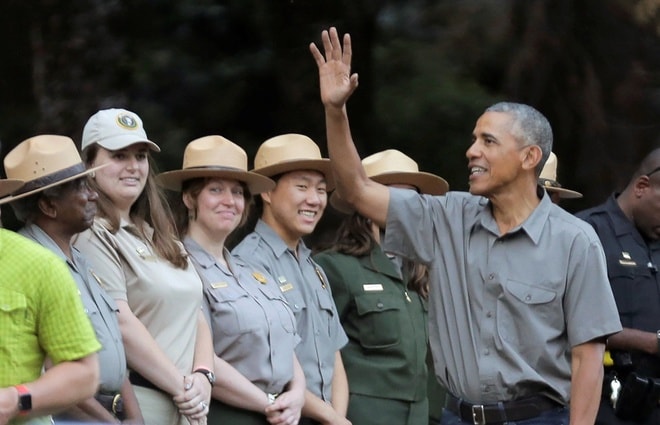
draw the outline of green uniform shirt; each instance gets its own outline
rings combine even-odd
[[[349,339],[348,343],[342,350],[342,357],[348,378],[350,393],[414,402],[427,398],[427,374],[426,357],[428,340],[426,303],[416,292],[408,290],[395,265],[377,246],[368,256],[356,257],[335,252],[325,252],[315,256],[315,260],[323,269],[328,277],[341,322]]]

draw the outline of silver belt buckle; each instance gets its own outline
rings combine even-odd
[[[483,405],[474,405],[471,407],[473,420],[474,425],[486,425],[486,420],[485,416],[484,407]]]

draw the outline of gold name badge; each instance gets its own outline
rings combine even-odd
[[[267,281],[266,277],[262,274],[256,271],[252,273],[252,275],[256,280],[262,284],[266,284],[267,282]]]
[[[281,292],[286,292],[293,289],[293,285],[290,283],[286,283],[284,284],[279,286]]]

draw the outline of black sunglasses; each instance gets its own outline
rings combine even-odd
[[[653,174],[659,171],[660,171],[660,166],[654,169],[650,172],[645,174],[647,176],[645,177],[649,177]]]

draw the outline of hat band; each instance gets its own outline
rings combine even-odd
[[[187,167],[182,169],[181,171],[196,170],[200,170],[219,171],[248,172],[244,170],[239,168],[234,167],[216,166],[193,166],[191,167]]]
[[[538,179],[540,184],[545,187],[559,188],[563,187],[556,181],[552,180],[543,178],[540,178]]]
[[[86,171],[85,165],[82,162],[75,165],[55,172],[38,178],[27,182],[25,184],[21,189],[13,193],[14,196],[20,195],[52,184],[65,179],[82,173]]]

